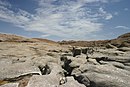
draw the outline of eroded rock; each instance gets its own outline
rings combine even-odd
[[[38,67],[33,66],[29,63],[18,63],[14,64],[9,64],[2,66],[4,65],[0,65],[1,66],[0,71],[0,80],[2,80],[6,79],[20,77],[18,76],[29,74],[34,74],[32,73],[37,74],[41,74],[40,69],[39,71]]]
[[[129,87],[130,83],[129,84],[130,79],[130,75],[129,71],[115,67],[111,65],[95,65],[88,64],[81,66],[78,70],[80,71],[76,73],[78,74],[75,73],[75,75],[80,76],[80,75],[84,76],[85,79],[86,77],[89,78],[90,82],[90,87]]]

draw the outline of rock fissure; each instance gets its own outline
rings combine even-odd
[[[0,87],[86,87],[129,87],[130,85],[130,51],[129,38],[130,32],[128,35],[122,36],[117,38],[117,39],[102,41],[91,41],[85,42],[79,41],[80,43],[77,47],[76,44],[76,40],[73,44],[69,45],[59,45],[59,44],[55,42],[55,44],[51,42],[51,43],[45,40],[38,39],[27,39],[23,37],[7,35],[6,34],[2,35],[0,33],[0,83]],[[84,42],[84,47],[79,47],[83,44]],[[34,41],[31,44],[30,41]]]
[[[39,65],[38,67],[41,72],[42,75],[46,75],[51,73],[51,71],[50,67],[46,64],[45,66],[41,66]]]

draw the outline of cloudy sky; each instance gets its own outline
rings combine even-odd
[[[0,0],[0,32],[3,33],[8,33],[26,36],[29,37],[34,37],[45,38],[53,40],[94,40],[105,39],[109,39],[117,37],[117,36],[125,33],[130,32],[130,0]]]

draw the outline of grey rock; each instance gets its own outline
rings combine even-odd
[[[63,79],[61,78],[65,78],[64,75],[64,71],[61,67],[61,66],[55,63],[49,63],[47,64],[51,71],[50,74],[46,75],[44,75],[40,76],[42,75],[32,76],[27,86],[28,87],[59,87],[57,86],[62,83],[59,83],[62,81],[59,81]],[[62,84],[64,84],[63,82]]]
[[[22,75],[30,74],[34,73],[35,74],[41,74],[40,69],[39,71],[38,67],[33,66],[29,63],[14,63],[16,64],[12,64],[2,65],[4,64],[0,65],[1,66],[0,71],[0,80],[12,78],[18,77]]]
[[[9,83],[5,84],[1,86],[0,87],[18,87],[19,83]]]
[[[90,82],[90,87],[129,87],[130,83],[129,84],[130,80],[130,75],[129,71],[115,67],[111,65],[94,65],[88,64],[81,66],[78,70],[81,72],[79,73],[78,71],[77,76],[83,75],[81,76],[84,76],[85,79],[86,77],[89,78]],[[75,74],[76,76],[76,73]]]
[[[110,49],[109,48],[117,49],[117,47],[109,43],[107,45],[106,43],[106,48]]]
[[[87,87],[84,85],[79,83],[75,80],[74,79],[73,77],[67,77],[67,83],[64,84],[59,86],[60,87]]]
[[[118,48],[117,50],[125,52],[130,51],[130,48],[126,47],[121,47],[123,48]]]
[[[54,75],[44,75],[42,76],[33,76],[30,80],[27,86],[28,87],[58,87],[59,83],[59,79]]]
[[[112,56],[108,57],[109,62],[110,61],[114,61],[124,63],[129,63],[130,61],[130,57],[124,56]]]
[[[89,63],[95,65],[99,65],[99,64],[96,60],[96,59],[89,58],[87,61]]]
[[[55,63],[49,63],[48,66],[50,67],[51,71],[50,75],[56,75],[59,76],[57,75],[61,76],[65,76],[63,75],[64,71],[61,66]]]
[[[84,84],[86,87],[90,87],[90,81],[88,77],[81,75],[77,76],[74,78],[80,83]]]

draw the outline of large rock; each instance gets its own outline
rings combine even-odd
[[[130,83],[129,84],[130,80],[130,72],[126,70],[115,67],[112,65],[95,65],[88,64],[84,65],[77,69],[77,73],[75,72],[71,72],[74,73],[77,77],[81,75],[84,76],[85,79],[86,77],[89,78],[90,82],[90,87],[129,87]],[[82,82],[83,83],[86,81]]]
[[[28,87],[57,87],[59,84],[59,79],[54,75],[44,75],[42,76],[33,76],[30,80],[27,86]]]
[[[33,76],[30,80],[27,86],[28,87],[85,87],[85,85],[79,83],[75,80],[74,79],[73,77],[67,77],[66,79],[66,83],[62,84],[59,83],[61,79],[57,78],[57,76],[55,75],[45,75],[41,76]]]
[[[60,83],[60,80],[62,80],[62,78],[66,78],[64,76],[64,72],[62,68],[60,68],[62,67],[55,63],[49,63],[47,64],[51,71],[50,74],[46,75],[41,75],[43,76],[39,75],[35,76],[31,77],[31,78],[27,86],[28,87],[56,87],[61,84],[64,84],[65,82]]]
[[[85,58],[81,58],[69,57],[62,56],[60,59],[62,68],[67,71],[67,75],[71,75],[71,73],[73,70],[73,69],[77,68],[81,65],[87,62]]]
[[[29,63],[24,62],[26,63],[22,63],[8,64],[8,62],[5,66],[5,63],[3,66],[3,63],[0,63],[1,68],[0,69],[0,80],[8,79],[13,78],[14,78],[25,75],[30,74],[41,74],[40,70],[38,69],[39,68],[32,65]]]
[[[31,78],[27,86],[28,87],[86,87],[82,84],[79,84],[76,80],[75,81],[73,77],[69,77],[65,78],[63,73],[64,73],[62,68],[57,64],[53,63],[48,64],[49,68],[50,66],[51,72],[49,75],[45,75],[39,76],[41,75],[31,77]]]
[[[50,75],[51,74],[54,75],[60,75],[60,73],[64,73],[64,71],[61,66],[55,63],[49,63],[48,66],[50,67],[51,71]]]

